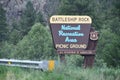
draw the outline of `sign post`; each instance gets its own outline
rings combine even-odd
[[[64,62],[65,58],[65,54],[79,54],[83,56],[84,56],[84,66],[87,67],[91,67],[93,65],[95,52],[96,43],[98,39],[98,32],[97,32],[91,27],[92,19],[88,16],[77,16],[61,15],[55,15],[50,18],[50,27],[53,39],[54,45],[55,48],[57,52],[60,56],[61,61]]]

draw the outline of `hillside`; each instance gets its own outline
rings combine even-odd
[[[34,8],[37,12],[41,12],[42,13],[45,20],[46,21],[47,21],[50,15],[55,14],[56,10],[56,8],[57,10],[59,3],[60,5],[59,0],[54,0],[56,1],[52,0],[0,0],[0,3],[2,3],[4,10],[5,8],[7,20],[8,24],[12,24],[13,20],[16,19],[14,20],[19,20],[21,15],[22,15],[23,10],[26,8],[27,1],[31,1],[34,7]]]
[[[34,61],[49,60],[53,60],[60,61],[59,56],[63,60],[65,59],[66,64],[63,65],[59,63],[53,71],[43,71],[32,69],[27,69],[23,68],[13,67],[0,66],[0,80],[120,80],[120,0],[0,0],[0,59],[5,59],[28,60]],[[81,20],[82,22],[83,17],[78,19],[74,17],[75,18],[50,18],[55,22],[60,19],[62,21],[68,21],[69,23],[60,24],[60,23],[56,24],[54,23],[50,24],[49,17],[53,15],[58,15],[87,16],[91,18],[84,18],[86,20],[91,22],[86,24],[82,23],[74,24],[69,21],[76,20]],[[95,39],[91,39],[91,35],[96,38],[97,34],[93,35],[93,33],[89,31],[93,29],[95,29],[96,32],[99,33],[98,37]],[[93,68],[85,68],[85,64],[91,65],[91,62],[94,62]],[[54,32],[54,36],[56,40],[57,46],[52,42],[54,42],[53,37],[51,34],[52,30]],[[86,53],[82,54],[80,51],[88,50],[86,49],[90,49]],[[66,54],[66,56],[57,54],[57,50],[62,54]],[[12,63],[10,62],[5,62],[7,65]],[[96,49],[90,46],[97,46]],[[86,32],[86,34],[83,34],[82,30]],[[85,27],[82,25],[89,25],[88,27],[86,26]],[[95,40],[96,44],[93,44],[94,40]],[[91,45],[88,45],[89,42],[91,42]],[[63,51],[63,48],[66,48],[66,50]],[[70,48],[69,44],[72,44]],[[74,55],[70,54],[74,52]],[[83,38],[87,36],[87,38]],[[83,44],[82,46],[79,44]],[[68,27],[69,29],[65,28]],[[76,42],[81,41],[78,43]],[[0,62],[3,63],[3,61]]]

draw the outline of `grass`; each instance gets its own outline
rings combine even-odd
[[[120,80],[120,69],[106,68],[99,68],[85,69],[78,67],[71,67],[61,66],[63,67],[58,66],[55,70],[51,71],[43,71],[43,72],[39,70],[30,69],[26,69],[15,67],[8,67],[0,66],[0,80]]]

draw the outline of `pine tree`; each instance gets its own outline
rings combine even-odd
[[[40,22],[43,23],[44,21],[43,22],[43,17],[41,13],[39,13],[41,12],[37,13],[34,8],[32,3],[30,2],[32,1],[28,1],[26,5],[26,8],[23,12],[21,17],[20,24],[18,28],[19,30],[23,36],[27,35],[31,28],[36,22]]]
[[[61,5],[59,10],[59,14],[72,15],[84,15],[88,13],[89,12],[89,8],[90,0],[84,1],[86,0],[61,0]]]
[[[93,21],[92,27],[93,26],[98,29],[100,29],[101,25],[100,25],[102,22],[103,21],[99,19],[101,19],[101,14],[103,13],[100,13],[99,8],[100,7],[99,3],[100,5],[99,1],[95,0],[91,1],[92,0],[61,0],[61,4],[59,10],[58,9],[58,14],[67,15],[87,15],[91,17]]]
[[[21,40],[22,40],[24,36],[28,34],[28,33],[31,29],[31,28],[35,23],[39,22],[43,24],[44,24],[43,21],[44,23],[43,18],[43,17],[41,13],[36,11],[35,10],[32,3],[30,2],[32,1],[28,1],[26,5],[26,8],[22,11],[21,18],[19,22],[13,21],[12,26],[13,28],[9,34],[9,42],[15,44],[16,44]]]
[[[36,12],[36,22],[39,23],[37,22],[44,24],[43,21],[44,23],[43,16],[41,13],[42,12],[38,12],[37,14]]]
[[[26,4],[26,8],[23,12],[22,17],[21,15],[20,26],[20,30],[23,35],[23,36],[27,34],[30,30],[33,25],[34,25],[36,17],[36,13],[32,3],[30,1]]]
[[[3,9],[1,3],[0,6],[0,42],[6,39],[7,32],[7,28],[6,19],[5,10]]]
[[[93,1],[89,0],[60,0],[62,1],[61,4],[59,11],[59,14],[66,15],[87,15],[91,17],[92,19],[92,26],[96,28],[100,32],[100,36],[99,38],[97,54],[95,55],[100,56],[96,59],[100,58],[98,59],[102,59],[108,64],[106,65],[117,67],[115,66],[120,66],[119,63],[120,65],[120,54],[119,56],[120,50],[120,45],[119,45],[120,43],[119,38],[120,40],[119,34],[120,36],[120,1],[116,0],[91,0]]]

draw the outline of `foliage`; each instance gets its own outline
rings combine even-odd
[[[23,11],[20,22],[20,27],[19,27],[21,32],[23,35],[23,36],[27,34],[30,30],[33,25],[34,25],[35,21],[35,15],[36,15],[35,11],[33,7],[33,4],[29,1],[26,5],[26,9]]]
[[[97,27],[95,28],[99,29],[102,27],[100,25],[102,21],[100,20],[103,15],[104,14],[100,13],[100,11],[99,7],[101,6],[99,1],[95,0],[91,1],[92,0],[61,0],[61,4],[60,9],[59,8],[58,14],[67,15],[86,15],[90,16],[93,20],[93,22],[92,26]]]
[[[44,59],[55,55],[53,54],[52,49],[52,42],[50,34],[47,29],[47,28],[40,24],[41,23],[36,23],[32,28],[30,32],[18,43],[14,53],[13,56],[15,58],[30,59],[35,60],[39,60]]]
[[[39,60],[52,57],[53,59],[54,54],[51,53],[55,53],[54,52],[53,48],[50,34],[46,27],[40,24],[35,24],[36,22],[40,22],[45,25],[43,17],[41,13],[42,12],[36,12],[34,8],[32,3],[29,0],[27,4],[26,3],[26,8],[23,10],[20,21],[16,22],[15,20],[13,23],[10,27],[12,27],[10,29],[7,27],[5,14],[6,12],[2,7],[1,3],[0,6],[0,57],[4,58],[19,58],[30,59]],[[70,0],[60,0],[61,2],[60,6],[58,10],[58,14],[65,15],[87,15],[91,17],[92,19],[92,26],[96,28],[96,30],[98,30],[100,35],[99,38],[98,45],[97,49],[96,62],[95,64],[98,66],[106,66],[106,64],[109,66],[117,67],[120,66],[120,54],[119,56],[120,50],[120,40],[119,42],[120,36],[119,38],[120,32],[120,5],[120,1],[116,0]],[[82,64],[82,57],[78,56],[67,56],[68,62],[68,63],[72,63],[77,66],[82,66],[79,64]],[[3,41],[6,40],[8,41]]]
[[[8,42],[15,45],[21,40],[22,40],[24,36],[28,34],[28,33],[31,29],[31,28],[34,24],[38,22],[44,24],[45,25],[42,14],[40,13],[42,12],[37,12],[34,8],[32,3],[30,2],[32,1],[28,1],[26,5],[26,8],[22,11],[21,15],[20,20],[15,21],[17,20],[13,20],[12,24],[8,27],[11,27],[9,30]]]
[[[91,17],[92,19],[92,26],[96,28],[96,30],[98,30],[100,35],[99,38],[97,52],[97,57],[98,61],[102,59],[104,60],[102,64],[107,63],[107,65],[117,67],[115,66],[119,66],[119,62],[120,62],[118,59],[120,59],[120,55],[119,54],[120,50],[119,50],[120,48],[119,43],[120,45],[119,38],[120,40],[119,34],[120,36],[120,18],[119,14],[120,8],[119,3],[120,1],[114,0],[106,1],[108,0],[86,0],[88,1],[84,0],[61,0],[61,6],[60,6],[58,14],[71,15],[87,15]]]
[[[86,1],[82,0],[62,0],[61,2],[60,11],[59,9],[59,14],[64,14],[67,15],[65,14],[73,15],[77,14],[75,15],[81,14],[81,15],[86,13],[87,12],[88,14],[89,10],[88,9],[90,0]],[[65,13],[63,13],[63,12],[64,12]]]
[[[119,38],[120,40],[120,37],[116,37],[113,41],[112,43],[108,44],[104,47],[107,47],[103,49],[104,53],[104,57],[103,57],[109,66],[113,65],[111,66],[115,67],[120,66],[120,53],[119,55],[120,51],[119,48],[120,50],[120,46],[119,42],[120,44]]]
[[[43,23],[44,22],[43,17],[42,15],[41,12],[36,12],[36,10],[34,9],[33,4],[29,1],[27,2],[27,4],[26,4],[26,9],[23,12],[22,16],[21,16],[20,26],[22,30],[24,30],[23,32],[26,32],[22,34],[27,34],[27,32],[29,32],[31,28],[36,22]],[[25,30],[24,29],[25,29]]]
[[[120,69],[104,68],[103,69],[101,68],[85,69],[74,67],[75,68],[70,68],[67,66],[63,67],[62,65],[60,68],[56,68],[54,71],[50,72],[49,71],[43,72],[39,70],[27,69],[28,70],[24,69],[23,69],[15,67],[14,68],[6,67],[4,68],[0,67],[0,71],[4,72],[4,76],[3,73],[1,76],[0,74],[0,79],[5,80],[119,80],[120,78],[119,73],[120,75]]]
[[[66,57],[66,62],[68,66],[75,66],[79,67],[83,66],[83,60],[84,60],[82,56],[80,55],[69,55],[67,56]]]
[[[16,29],[14,29],[12,30],[11,31],[9,35],[9,39],[8,42],[15,45],[22,39],[22,34],[20,33],[21,32]]]
[[[36,22],[38,22],[45,25],[43,18],[43,14],[42,16],[41,12],[37,12],[39,13],[36,13]]]
[[[9,44],[9,43],[5,41],[6,42],[2,42],[1,44],[0,51],[0,58],[10,58],[11,55],[14,50],[15,46],[13,44]]]
[[[2,8],[2,4],[0,2],[0,42],[4,40],[6,40],[7,36],[7,33],[8,29],[7,28],[6,17],[5,13],[6,13],[4,9]]]

